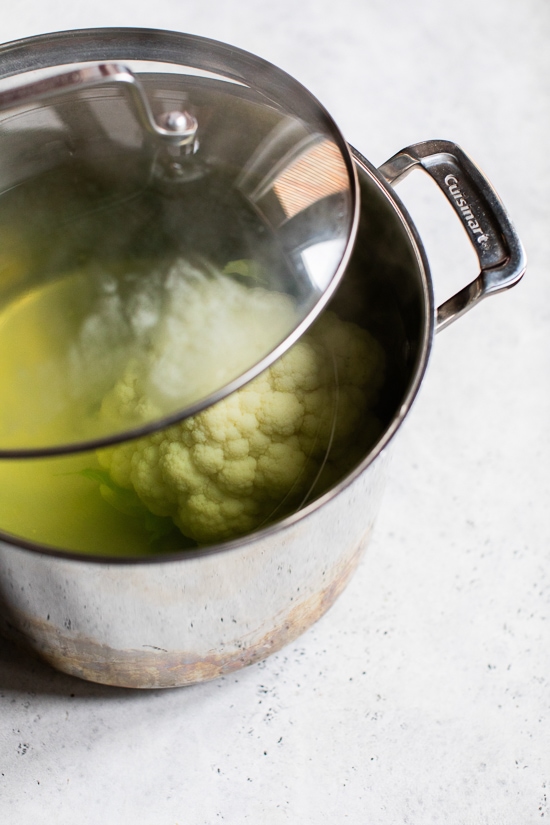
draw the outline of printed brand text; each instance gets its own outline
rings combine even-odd
[[[462,214],[465,221],[472,232],[476,237],[477,243],[482,244],[488,241],[488,236],[484,234],[467,201],[463,196],[458,186],[458,181],[456,177],[449,174],[444,180],[452,196],[455,200],[457,206]]]

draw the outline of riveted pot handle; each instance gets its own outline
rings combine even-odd
[[[413,145],[396,154],[378,169],[390,184],[397,183],[415,168],[422,168],[435,180],[454,208],[462,223],[477,254],[481,269],[479,276],[471,283],[442,304],[437,310],[436,331],[441,330],[469,310],[483,298],[514,286],[523,276],[526,265],[526,256],[517,234],[499,197],[487,179],[462,149],[450,141],[432,140]]]

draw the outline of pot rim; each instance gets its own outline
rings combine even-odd
[[[351,155],[357,168],[372,180],[392,206],[407,236],[417,264],[422,286],[424,311],[423,326],[412,377],[397,412],[382,435],[360,463],[332,488],[307,505],[279,521],[239,538],[208,546],[150,556],[118,557],[105,556],[60,549],[37,543],[0,531],[0,541],[38,554],[61,558],[71,562],[118,566],[123,565],[137,566],[163,563],[178,563],[236,550],[286,529],[307,518],[342,492],[379,457],[393,439],[410,410],[418,392],[426,370],[433,342],[435,323],[434,297],[430,269],[425,250],[417,230],[408,212],[394,190],[379,171],[361,153],[349,144]]]

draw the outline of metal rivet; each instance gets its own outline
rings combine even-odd
[[[166,130],[180,135],[189,134],[194,134],[197,128],[197,122],[195,118],[187,112],[175,110],[161,114],[158,119],[159,125]]]

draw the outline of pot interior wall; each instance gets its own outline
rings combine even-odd
[[[367,164],[357,157],[356,161],[361,193],[361,216],[356,244],[344,278],[330,306],[340,316],[368,329],[383,346],[387,357],[387,374],[376,411],[383,423],[385,430],[392,424],[408,396],[418,384],[427,355],[427,341],[430,335],[431,292],[427,265],[422,260],[419,247],[410,229],[410,223],[399,202],[392,202],[395,197],[392,192],[391,199]]]

